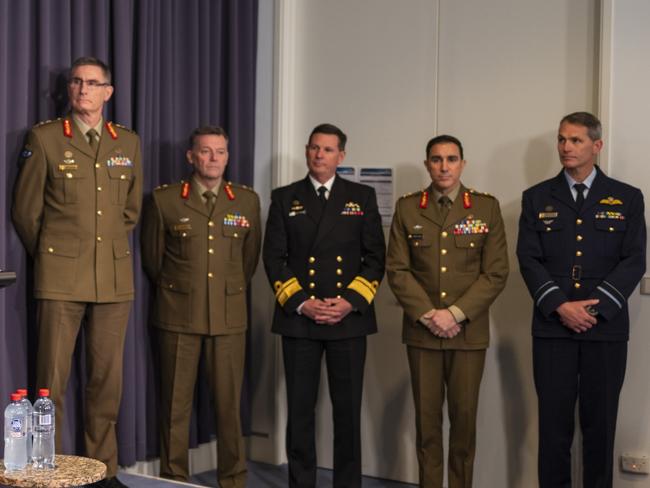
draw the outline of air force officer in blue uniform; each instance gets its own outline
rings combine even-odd
[[[309,174],[304,179],[273,191],[263,250],[265,270],[275,291],[276,303],[272,331],[282,335],[288,406],[288,420],[286,444],[289,467],[289,487],[316,487],[315,414],[322,358],[325,354],[334,424],[334,460],[333,487],[361,487],[360,410],[367,335],[376,332],[374,297],[384,272],[385,244],[375,193],[372,188],[336,176],[336,168],[344,160],[346,136],[339,128],[323,123],[312,131],[306,149],[306,158]]]
[[[599,119],[589,113],[577,112],[562,118],[558,133],[558,153],[564,169],[556,177],[534,186],[523,193],[517,251],[522,274],[534,302],[533,325],[533,365],[539,412],[539,488],[571,487],[571,466],[570,449],[574,433],[574,409],[577,400],[583,443],[584,488],[612,488],[614,439],[619,395],[625,375],[629,321],[627,301],[645,271],[646,233],[643,196],[639,189],[608,177],[595,163],[603,144]]]

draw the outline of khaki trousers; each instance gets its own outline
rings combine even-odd
[[[472,481],[476,434],[476,419],[480,384],[485,363],[485,350],[436,350],[407,346],[416,414],[416,438],[420,483],[421,488],[442,488],[443,478],[444,453],[442,428],[443,422],[443,406],[446,395],[450,422],[448,468],[448,488],[471,488]]]
[[[56,409],[56,451],[61,453],[61,442],[65,412],[64,402],[76,340],[85,314],[85,337],[87,380],[85,392],[85,443],[87,456],[104,462],[107,466],[107,477],[113,477],[117,472],[117,459],[118,453],[115,427],[119,411],[122,388],[122,371],[124,343],[131,302],[99,303],[71,302],[54,300],[38,300],[37,317],[39,325],[39,337],[37,371],[37,388],[48,388]]]
[[[205,354],[205,371],[212,393],[216,416],[217,435],[218,481],[220,488],[244,488],[246,483],[246,465],[244,443],[241,430],[240,413],[240,399],[243,376],[245,352],[245,334],[211,336],[177,333],[158,330],[160,351],[161,377],[160,429],[161,447],[161,476],[185,482],[189,478],[188,459],[190,417],[201,352]]]

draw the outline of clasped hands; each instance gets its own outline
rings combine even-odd
[[[342,321],[353,309],[352,305],[345,298],[329,298],[321,299],[313,298],[305,301],[302,306],[300,313],[315,321],[317,324],[330,325],[335,325]]]
[[[597,317],[589,313],[588,308],[599,303],[599,299],[588,299],[590,300],[569,301],[562,303],[556,310],[560,317],[560,321],[564,326],[577,333],[585,332],[597,324]]]
[[[426,313],[418,320],[434,335],[441,338],[453,338],[461,331],[461,327],[452,314],[448,309],[432,309]]]

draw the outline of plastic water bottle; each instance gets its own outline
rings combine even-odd
[[[53,469],[55,466],[55,408],[54,404],[49,397],[49,389],[39,389],[39,397],[34,404],[33,429],[33,440],[32,457],[33,467],[37,469]]]
[[[12,402],[5,408],[5,436],[4,463],[7,471],[13,471],[25,469],[28,461],[27,454],[26,415],[25,409],[21,401],[21,395],[17,393],[13,393],[10,398]]]
[[[25,409],[26,413],[26,419],[27,427],[26,431],[27,439],[27,453],[28,463],[32,462],[31,461],[32,453],[32,439],[33,431],[32,433],[33,415],[33,407],[27,396],[29,390],[25,389],[19,389],[15,392],[22,396],[21,403]]]

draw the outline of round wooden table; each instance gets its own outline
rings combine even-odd
[[[51,470],[40,470],[29,467],[20,471],[6,472],[4,464],[0,462],[0,484],[18,487],[59,488],[86,485],[102,480],[106,475],[106,465],[98,460],[77,456],[56,454],[55,459],[56,468]]]

